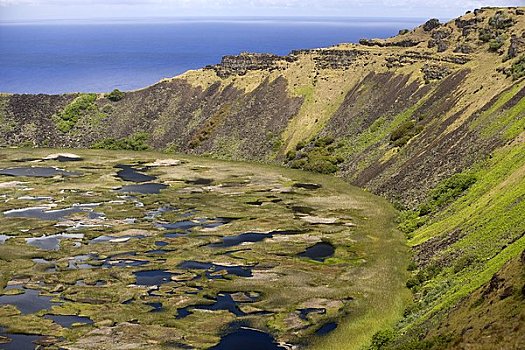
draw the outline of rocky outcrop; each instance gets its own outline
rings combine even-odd
[[[426,82],[429,82],[433,80],[440,80],[444,78],[451,73],[450,69],[446,66],[429,64],[426,64],[422,69],[423,75],[424,73],[424,78]]]
[[[313,58],[316,64],[316,68],[321,69],[347,69],[355,60],[359,56],[363,56],[368,54],[367,52],[359,50],[316,50],[317,56]]]
[[[271,71],[279,68],[279,63],[294,61],[292,56],[280,56],[272,54],[256,53],[241,53],[243,54],[232,56],[224,56],[220,64],[206,67],[208,69],[213,69],[219,77],[224,78],[234,75],[245,75],[248,71],[261,70]]]
[[[440,21],[437,19],[433,18],[433,19],[428,20],[423,26],[424,31],[428,31],[427,32],[431,31],[436,28],[440,27],[441,25]]]
[[[523,32],[521,37],[516,36],[518,35],[512,35],[507,55],[507,58],[514,58],[518,56],[521,53],[525,51],[525,32]]]
[[[446,39],[450,37],[452,33],[451,29],[446,28],[435,30],[431,34],[432,38],[428,41],[428,48],[432,48],[437,47],[437,51],[440,52],[446,51],[448,49],[449,45],[448,41]]]
[[[359,42],[362,45],[367,46],[390,47],[411,47],[416,46],[421,42],[419,41],[410,39],[395,41],[387,41],[376,39],[360,39]]]

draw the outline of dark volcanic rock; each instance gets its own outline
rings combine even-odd
[[[209,69],[213,69],[219,77],[224,78],[234,75],[245,75],[248,71],[255,70],[268,70],[270,71],[278,68],[278,63],[281,62],[293,61],[293,57],[289,56],[280,56],[272,54],[256,53],[242,53],[239,55],[224,56],[220,64],[207,67]]]
[[[435,18],[429,20],[423,25],[423,29],[427,32],[439,27],[441,24],[439,20]]]
[[[444,78],[448,75],[450,74],[450,70],[448,67],[439,65],[434,65],[426,64],[422,69],[423,74],[424,72],[424,77],[425,81],[436,80],[440,80]]]
[[[359,42],[361,45],[368,46],[389,47],[410,47],[417,46],[420,42],[415,40],[409,39],[392,42],[387,42],[382,40],[374,39],[360,39]]]
[[[508,58],[514,58],[518,56],[521,52],[525,51],[525,37],[521,36],[523,37],[521,38],[516,35],[512,35],[509,48],[508,51]],[[525,36],[525,31],[524,34]]]

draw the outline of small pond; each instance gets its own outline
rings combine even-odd
[[[117,176],[121,179],[125,181],[140,183],[145,182],[156,180],[156,177],[145,174],[140,172],[141,170],[134,167],[130,165],[117,165],[116,168],[120,168],[121,170],[117,172]]]
[[[242,327],[235,331],[222,337],[220,343],[209,350],[234,350],[238,349],[261,350],[285,350],[287,349],[279,345],[271,335],[258,330]]]
[[[0,175],[13,176],[38,177],[53,177],[57,175],[68,176],[78,176],[82,174],[78,172],[70,172],[60,169],[52,167],[18,167],[16,168],[12,168],[0,169]]]
[[[308,248],[304,252],[299,254],[300,257],[306,257],[320,262],[324,262],[328,258],[332,256],[335,252],[334,246],[328,243],[324,242],[320,242]]]

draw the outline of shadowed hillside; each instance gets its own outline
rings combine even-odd
[[[342,44],[331,48],[295,51],[284,57],[267,54],[245,54],[225,57],[220,64],[184,74],[137,91],[104,95],[89,94],[49,95],[2,95],[0,99],[0,143],[5,146],[69,147],[143,150],[150,148],[167,151],[209,155],[221,158],[275,163],[306,170],[334,174],[393,201],[400,209],[399,227],[406,234],[414,255],[408,287],[413,291],[414,301],[396,327],[375,335],[372,349],[519,349],[525,347],[525,297],[523,252],[525,243],[525,8],[483,8],[443,24],[434,19],[412,30],[402,30],[398,36],[384,40],[364,39],[358,44]],[[319,348],[338,348],[337,338]]]

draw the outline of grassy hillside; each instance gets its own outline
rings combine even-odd
[[[522,313],[511,310],[523,310],[523,265],[518,258],[525,248],[524,196],[525,190],[525,8],[483,8],[444,24],[434,20],[385,40],[364,40],[359,44],[343,44],[326,49],[296,51],[285,57],[246,54],[226,59],[217,66],[190,72],[141,90],[109,95],[0,95],[0,144],[63,147],[89,147],[161,150],[282,164],[301,169],[334,174],[391,200],[403,211],[398,223],[409,239],[414,255],[409,286],[413,292],[414,302],[396,328],[375,335],[373,347],[379,349],[495,348],[516,349],[525,347]],[[511,287],[503,299],[498,293]],[[504,327],[512,319],[512,326]]]

